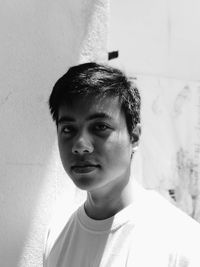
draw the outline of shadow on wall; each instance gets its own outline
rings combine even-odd
[[[0,70],[0,122],[1,126],[0,137],[0,250],[0,265],[5,267],[41,266],[41,248],[38,252],[38,260],[29,246],[27,254],[23,255],[24,246],[34,217],[36,206],[44,184],[48,183],[49,189],[44,192],[42,208],[36,221],[39,231],[35,234],[34,247],[42,246],[42,229],[40,224],[48,221],[51,207],[49,205],[55,196],[56,186],[56,177],[57,162],[51,162],[52,150],[55,143],[55,134],[54,127],[49,114],[47,102],[52,86],[58,77],[63,74],[70,65],[76,62],[81,41],[84,33],[78,20],[73,24],[72,6],[70,9],[68,2],[50,0],[46,2],[20,0],[22,1],[4,1],[1,5],[0,27],[1,31]],[[45,178],[48,169],[49,178]],[[53,166],[48,166],[50,161]]]

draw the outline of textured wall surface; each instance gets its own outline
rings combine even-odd
[[[110,35],[109,42],[111,49],[120,49],[120,57],[123,61],[123,66],[137,73],[169,76],[177,79],[192,80],[199,80],[200,74],[200,36],[198,33],[200,25],[200,1],[196,0],[178,0],[174,1],[170,0],[126,0],[126,4],[121,0],[111,1]]]
[[[1,267],[23,267],[42,266],[42,253],[45,229],[51,215],[52,207],[58,196],[65,192],[66,198],[66,208],[76,197],[75,189],[64,173],[58,155],[56,140],[56,130],[50,117],[47,104],[48,97],[54,83],[67,69],[71,65],[91,59],[103,61],[107,56],[107,22],[108,4],[106,0],[85,0],[31,1],[19,0],[0,2],[0,28],[1,34],[0,59],[0,122],[1,126],[0,135],[0,261]]]
[[[121,1],[112,2],[109,37],[109,46],[111,50],[119,50],[119,59],[113,60],[112,64],[121,67],[131,75],[138,77],[138,83],[142,96],[142,142],[137,156],[140,167],[136,161],[137,172],[135,176],[147,187],[156,189],[180,208],[200,222],[200,88],[199,80],[200,74],[200,54],[199,49],[200,37],[197,33],[200,26],[200,19],[199,15],[200,4],[198,0],[171,1],[167,0],[139,0],[133,1],[127,0],[126,5]]]
[[[141,91],[142,99],[142,131],[141,152],[143,167],[143,183],[148,188],[154,188],[169,199],[176,205],[188,214],[200,222],[199,204],[200,194],[200,82],[188,82],[172,79],[153,77],[140,76],[138,79],[138,84]]]

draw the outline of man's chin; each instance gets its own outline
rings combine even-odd
[[[88,191],[95,186],[95,183],[96,177],[91,175],[82,174],[84,175],[82,175],[78,174],[80,175],[75,175],[71,176],[71,178],[74,183],[79,189]]]

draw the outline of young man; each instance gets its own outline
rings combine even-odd
[[[137,86],[119,70],[108,66],[94,63],[85,63],[71,68],[55,84],[49,100],[50,109],[53,119],[56,123],[60,155],[64,169],[77,187],[87,191],[87,199],[70,217],[61,227],[55,223],[49,228],[45,245],[44,260],[44,266],[49,267],[135,267],[200,267],[200,228],[199,224],[180,211],[154,192],[148,191],[140,187],[131,176],[131,164],[134,152],[137,148],[140,135],[140,97]]]

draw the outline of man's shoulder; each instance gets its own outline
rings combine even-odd
[[[141,194],[139,203],[140,203],[137,213],[137,219],[136,230],[139,244],[136,245],[141,247],[143,249],[149,249],[149,253],[153,255],[155,250],[164,255],[170,256],[172,261],[178,262],[173,266],[182,266],[183,261],[194,265],[183,265],[186,266],[200,266],[199,245],[198,245],[200,238],[200,224],[165,198],[159,193],[153,190],[145,190],[145,192]]]
[[[142,202],[140,209],[141,218],[147,222],[149,226],[154,229],[164,237],[174,239],[181,240],[185,240],[186,242],[191,241],[191,242],[195,241],[197,237],[200,238],[200,224],[191,217],[184,212],[162,196],[161,194],[153,190],[146,190],[145,197],[144,196],[145,201]]]

